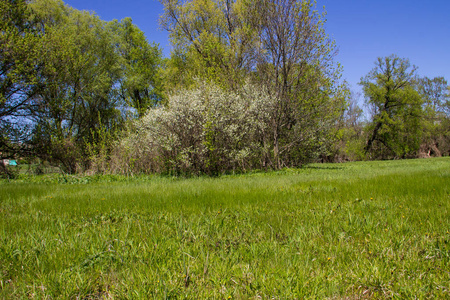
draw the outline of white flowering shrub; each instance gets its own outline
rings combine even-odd
[[[268,154],[271,118],[275,103],[265,90],[249,84],[244,85],[237,93],[226,93],[214,85],[201,84],[197,89],[182,91],[170,97],[166,106],[151,109],[144,117],[136,121],[126,135],[118,144],[114,152],[113,163],[116,172],[130,173],[154,173],[199,174],[204,173],[212,175],[230,171],[238,171],[264,167],[265,158]]]

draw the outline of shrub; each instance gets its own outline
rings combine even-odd
[[[229,171],[233,172],[264,167],[264,158],[268,153],[269,129],[274,103],[272,99],[264,89],[248,84],[244,85],[238,92],[225,92],[213,85],[201,83],[198,88],[191,90],[184,90],[169,97],[167,105],[153,108],[141,119],[134,122],[128,129],[125,135],[117,144],[113,152],[112,163],[114,171],[122,173],[142,173],[203,174],[216,175]]]

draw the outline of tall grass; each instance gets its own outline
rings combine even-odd
[[[0,298],[55,298],[84,299],[107,298],[157,299],[168,298],[264,299],[323,298],[339,299],[378,298],[450,298],[450,158],[439,159],[310,165],[302,169],[215,178],[178,179],[158,177],[143,177],[132,179],[123,177],[66,179],[63,184],[39,177],[44,183],[34,178],[13,182],[1,181],[0,189]]]

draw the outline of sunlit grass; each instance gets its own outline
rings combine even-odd
[[[219,299],[316,298],[450,298],[450,210],[450,158],[438,159],[313,165],[297,170],[208,178],[183,179],[156,177],[94,177],[90,178],[30,177],[14,182],[1,181],[0,189],[0,298],[156,298],[215,298]]]

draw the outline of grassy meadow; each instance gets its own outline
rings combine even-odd
[[[112,176],[76,178],[58,175],[33,177],[24,176],[15,181],[0,180],[0,299],[30,298],[35,299],[299,299],[307,298],[320,299],[428,299],[450,299],[450,158],[347,163],[343,164],[313,164],[300,169],[209,178],[204,177],[187,179],[151,176],[130,178]]]

